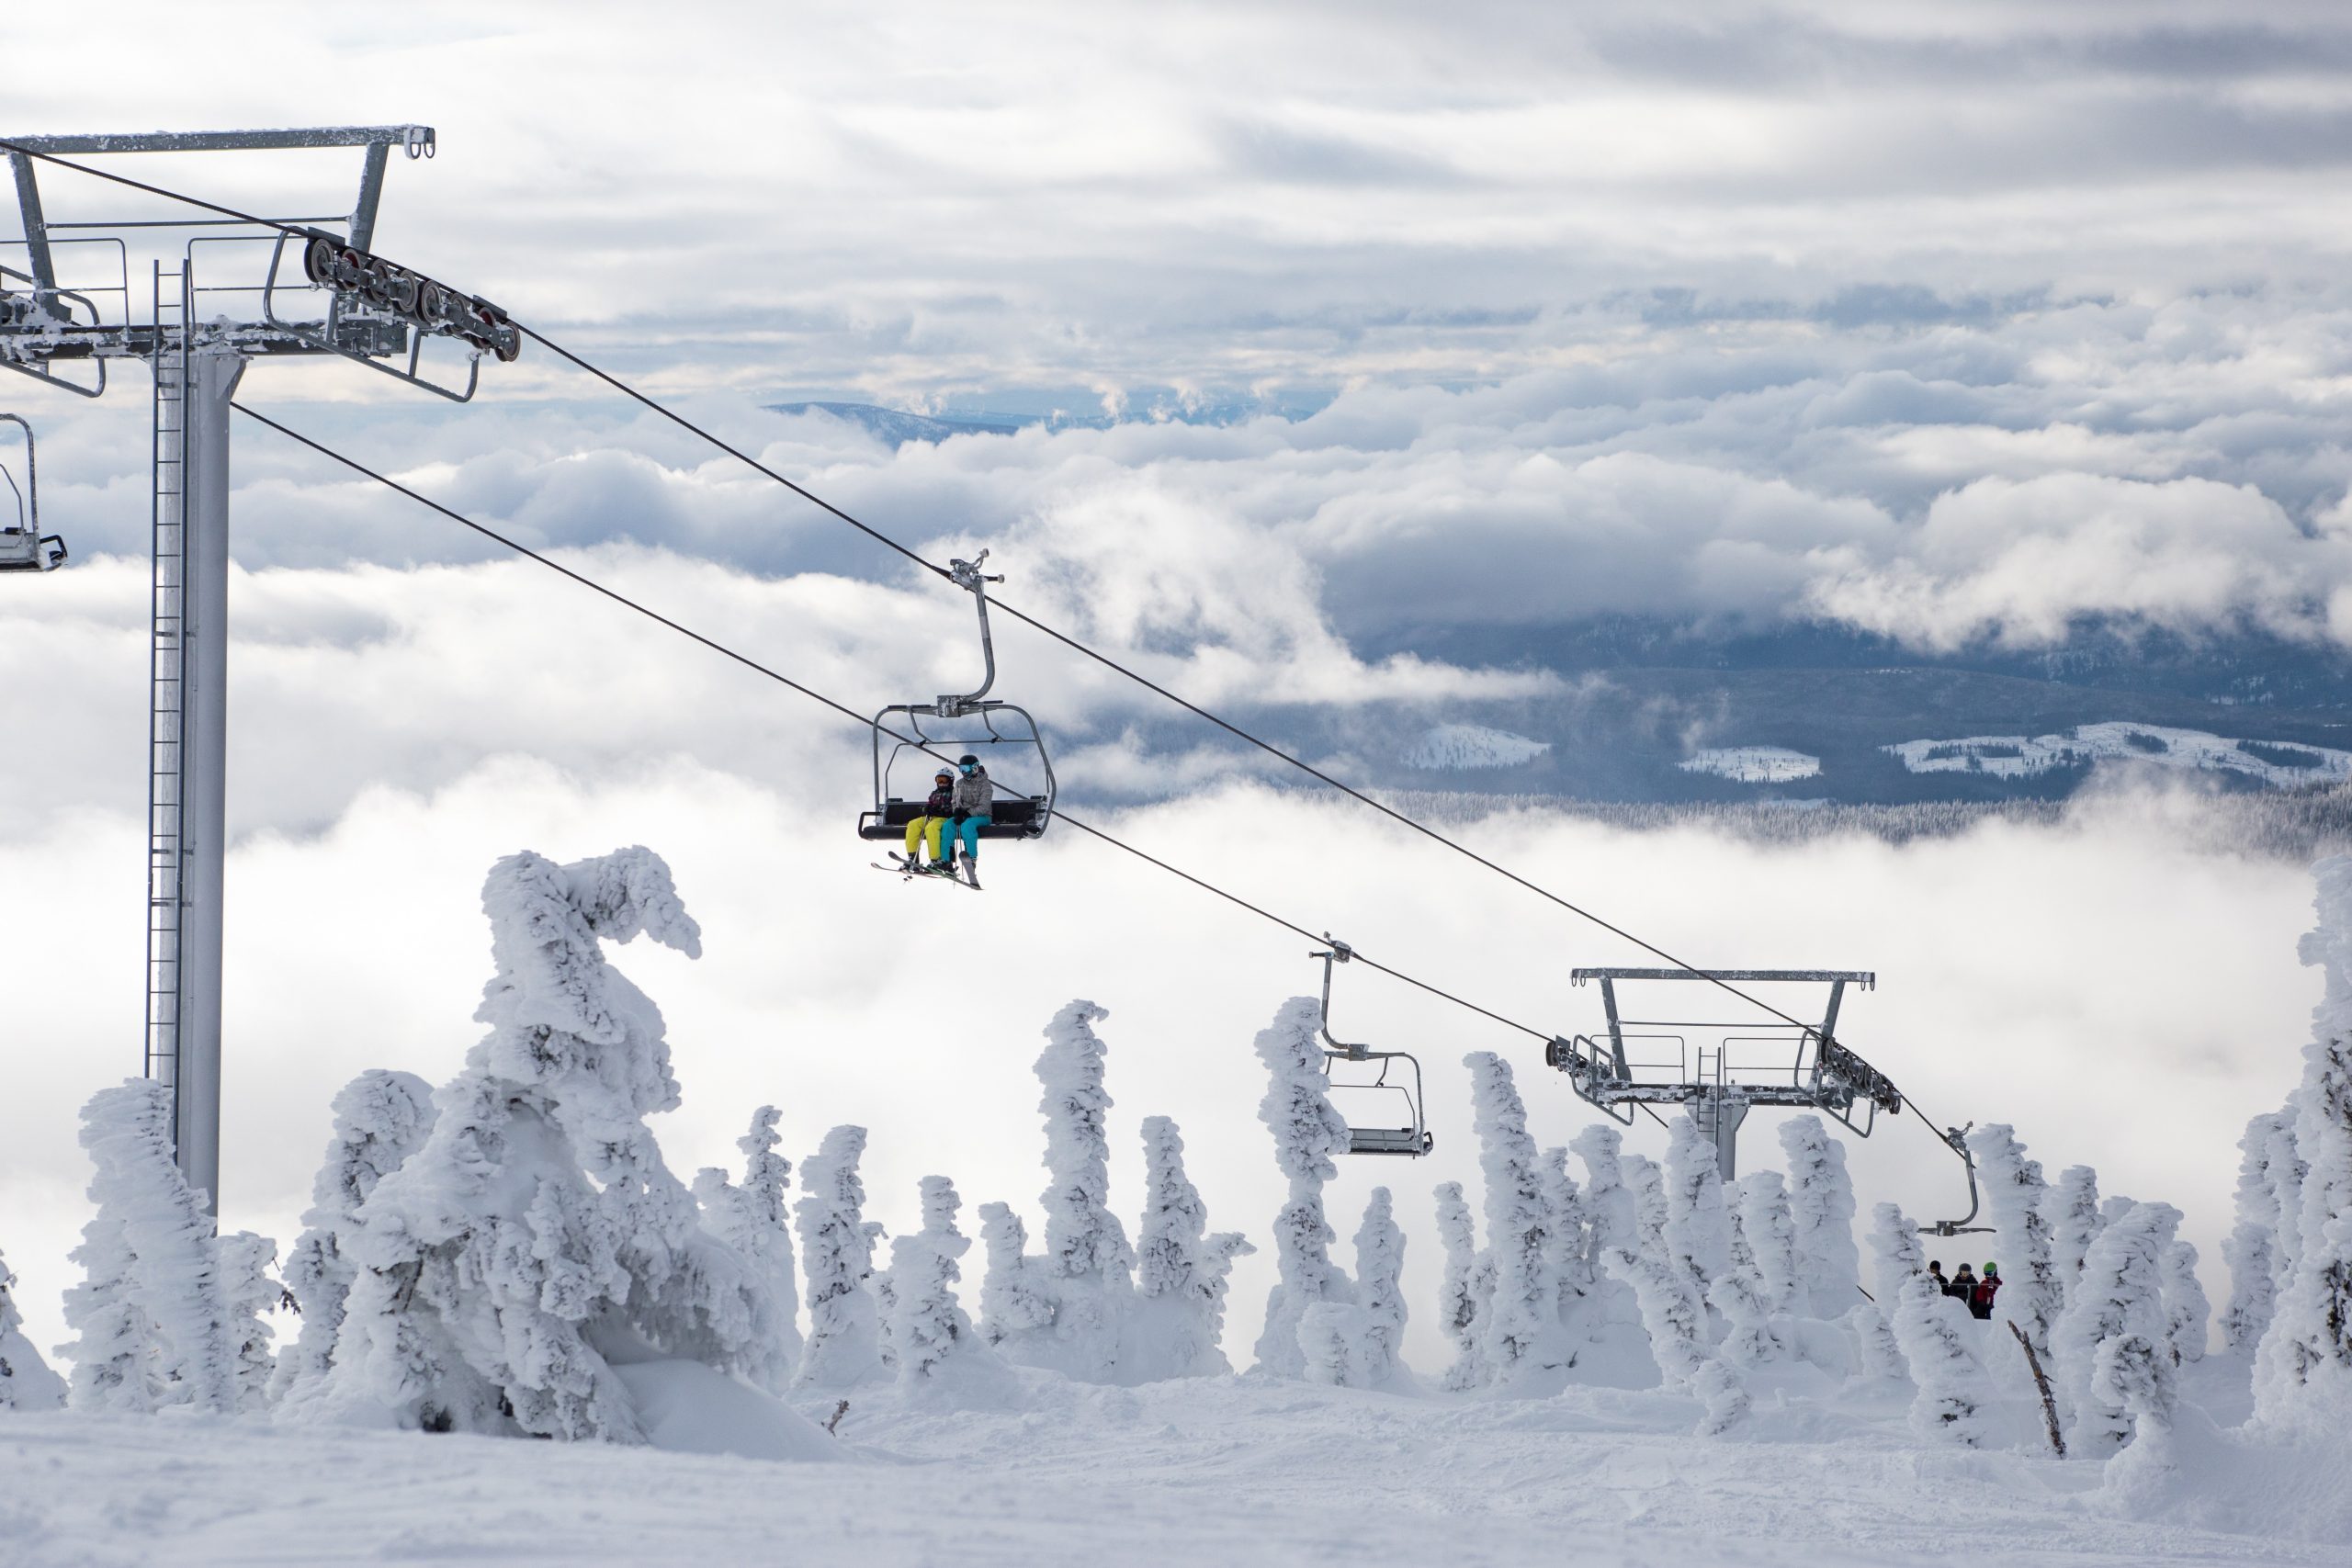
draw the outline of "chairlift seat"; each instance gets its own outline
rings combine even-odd
[[[1352,1155],[1388,1155],[1416,1156],[1429,1153],[1433,1145],[1432,1134],[1408,1127],[1395,1129],[1352,1127],[1349,1129],[1350,1145],[1348,1152]]]
[[[1046,802],[1044,797],[998,795],[992,805],[990,819],[980,826],[978,835],[983,840],[1015,840],[1041,836],[1043,828],[1040,818]],[[877,820],[876,812],[862,813],[858,830],[861,840],[882,841],[903,840],[906,826],[926,814],[922,802],[892,798],[884,802]]]

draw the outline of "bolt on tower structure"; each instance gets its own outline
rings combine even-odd
[[[472,395],[482,353],[511,361],[520,340],[501,311],[369,254],[390,151],[430,157],[436,143],[430,127],[394,126],[222,132],[7,138],[23,236],[0,262],[0,365],[82,398],[104,395],[110,364],[141,360],[152,368],[152,607],[144,1073],[174,1089],[176,1159],[218,1215],[226,787],[231,400],[248,364],[281,356],[334,355],[358,361],[461,402]],[[134,153],[223,153],[335,149],[361,152],[358,194],[349,212],[328,218],[116,217],[59,223],[45,209],[40,175],[62,159]],[[134,294],[129,237],[185,234],[185,243],[152,261],[150,299]],[[461,389],[426,372],[423,350],[433,337],[453,338],[469,355]]]

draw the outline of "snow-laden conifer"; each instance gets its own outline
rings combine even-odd
[[[1380,1387],[1396,1381],[1402,1369],[1401,1352],[1408,1311],[1401,1282],[1406,1240],[1394,1217],[1390,1190],[1384,1186],[1372,1189],[1362,1222],[1354,1235],[1357,1305],[1363,1318],[1360,1362],[1364,1386]]]
[[[2274,1317],[2256,1355],[2256,1413],[2262,1425],[2277,1431],[2340,1434],[2352,1423],[2352,856],[2335,856],[2315,865],[2319,922],[2300,946],[2303,963],[2322,968],[2325,984],[2295,1096],[2294,1153],[2301,1165],[2290,1272],[2277,1297]]]
[[[1444,1182],[1435,1188],[1437,1230],[1443,1260],[1441,1324],[1457,1353],[1442,1380],[1446,1389],[1460,1392],[1482,1386],[1489,1380],[1484,1351],[1477,1280],[1477,1249],[1474,1218],[1459,1182]]]
[[[630,1356],[690,1358],[726,1373],[752,1374],[761,1355],[758,1290],[743,1259],[702,1229],[692,1193],[669,1169],[644,1119],[680,1102],[659,1009],[607,961],[604,944],[645,937],[695,957],[700,931],[679,901],[666,863],[641,846],[565,864],[526,852],[503,858],[491,868],[481,893],[496,969],[474,1017],[490,1027],[458,1075],[435,1094],[436,1121],[421,1145],[368,1195],[345,1251],[357,1269],[325,1397],[334,1409],[368,1407],[399,1424],[629,1442],[645,1436],[632,1399],[600,1345]],[[452,1348],[471,1377],[446,1364]]]
[[[2134,1206],[2105,1226],[2090,1249],[2074,1300],[2052,1326],[2052,1344],[2057,1379],[2075,1415],[2068,1438],[2070,1450],[2086,1458],[2104,1458],[2117,1451],[2131,1437],[2131,1417],[2119,1385],[2100,1380],[2099,1359],[2102,1345],[2135,1337],[2152,1347],[2168,1346],[2169,1325],[2161,1296],[2161,1258],[2181,1216],[2169,1204],[2146,1203]]]
[[[744,1258],[764,1298],[759,1305],[757,1338],[763,1350],[752,1378],[772,1393],[784,1393],[797,1371],[803,1343],[797,1325],[798,1293],[786,1193],[790,1186],[791,1162],[778,1154],[780,1111],[775,1106],[762,1106],[754,1112],[748,1131],[735,1145],[745,1156],[744,1179],[738,1186],[721,1168],[706,1168],[696,1173],[694,1187],[704,1227]]]
[[[1330,1262],[1328,1247],[1336,1235],[1325,1217],[1321,1189],[1338,1174],[1333,1156],[1348,1149],[1347,1126],[1326,1096],[1320,1033],[1321,1008],[1316,998],[1301,997],[1284,1002],[1272,1025],[1257,1035],[1254,1048],[1269,1072],[1269,1089],[1261,1102],[1260,1116],[1273,1136],[1276,1164],[1287,1182],[1287,1194],[1272,1226],[1278,1275],[1269,1296],[1264,1326],[1255,1350],[1258,1369],[1279,1377],[1304,1377],[1306,1368],[1297,1331],[1308,1307],[1317,1302],[1351,1303],[1353,1292],[1343,1273]]]
[[[798,1227],[810,1322],[794,1386],[824,1391],[848,1390],[882,1374],[881,1306],[876,1297],[873,1236],[862,1213],[865,1196],[859,1170],[867,1135],[864,1127],[847,1124],[831,1128],[802,1166],[803,1193],[793,1207]]]
[[[1905,1280],[1896,1295],[1893,1328],[1916,1392],[1908,1417],[1913,1430],[1923,1438],[1978,1447],[1986,1436],[1983,1410],[1988,1393],[1984,1372],[1968,1345],[1972,1323],[1962,1303],[1943,1294],[1923,1272]]]
[[[1597,1263],[1601,1255],[1610,1248],[1637,1249],[1642,1235],[1634,1195],[1626,1184],[1622,1168],[1622,1138],[1616,1128],[1596,1122],[1581,1130],[1568,1145],[1583,1163],[1587,1173],[1582,1204],[1592,1232],[1590,1258]]]
[[[2302,1190],[2311,1168],[2300,1150],[2297,1135],[2300,1104],[2300,1084],[2273,1124],[2268,1143],[2267,1168],[2276,1198],[2274,1294],[2283,1294],[2298,1261],[2302,1245]]]
[[[2069,1166],[2041,1198],[2043,1216],[2049,1230],[2052,1272],[2059,1288],[2061,1311],[2070,1304],[2089,1248],[2103,1225],[2096,1172],[2091,1167]]]
[[[300,1315],[297,1339],[279,1353],[271,1392],[278,1403],[304,1405],[322,1390],[345,1315],[356,1268],[343,1250],[345,1236],[357,1232],[360,1208],[383,1176],[400,1166],[422,1142],[434,1119],[431,1088],[422,1078],[405,1072],[368,1068],[345,1084],[332,1100],[333,1130],[312,1187],[311,1206],[303,1215],[304,1229],[287,1259],[282,1280]]]
[[[2235,1192],[2233,1229],[2222,1243],[2222,1256],[2231,1274],[2232,1290],[2222,1317],[2222,1339],[2226,1349],[2250,1356],[2272,1319],[2277,1289],[2278,1200],[2268,1162],[2272,1139],[2283,1115],[2267,1111],[2251,1118],[2238,1144],[2241,1158]]]
[[[1638,1246],[1645,1247],[1663,1246],[1671,1212],[1661,1170],[1657,1163],[1640,1154],[1625,1154],[1618,1162],[1623,1181],[1632,1198],[1636,1222]]]
[[[1146,1199],[1137,1247],[1135,1314],[1123,1357],[1132,1376],[1142,1379],[1221,1374],[1231,1371],[1219,1345],[1223,1309],[1225,1264],[1213,1266],[1206,1255],[1206,1208],[1185,1169],[1182,1139],[1175,1122],[1163,1115],[1143,1120]]]
[[[1714,1145],[1698,1128],[1693,1118],[1686,1113],[1676,1116],[1670,1124],[1664,1175],[1668,1211],[1663,1234],[1670,1259],[1688,1275],[1692,1291],[1703,1302],[1714,1284],[1730,1268],[1731,1249],[1728,1216]]]
[[[1001,1344],[1014,1337],[1051,1327],[1054,1303],[1042,1276],[1039,1260],[1028,1255],[1025,1222],[1004,1202],[989,1202],[979,1207],[986,1262],[981,1294],[981,1329],[991,1344]]]
[[[1557,1311],[1565,1323],[1579,1313],[1593,1286],[1594,1268],[1589,1257],[1590,1228],[1581,1190],[1567,1167],[1568,1148],[1555,1145],[1542,1152],[1538,1168],[1548,1217],[1546,1265],[1557,1290]]]
[[[1610,1275],[1633,1290],[1665,1392],[1694,1393],[1706,1410],[1699,1430],[1707,1435],[1719,1435],[1746,1416],[1750,1402],[1744,1382],[1731,1367],[1707,1351],[1704,1312],[1690,1289],[1687,1273],[1658,1247],[1637,1251],[1613,1247],[1602,1257]]]
[[[65,1401],[65,1382],[51,1370],[22,1332],[22,1317],[10,1292],[18,1280],[0,1258],[0,1410],[44,1411],[58,1408]]]
[[[66,1318],[78,1338],[62,1352],[75,1363],[70,1395],[77,1408],[144,1411],[161,1404],[186,1404],[209,1413],[228,1414],[237,1406],[236,1352],[212,1224],[173,1161],[173,1091],[152,1080],[130,1079],[95,1094],[84,1108],[80,1140],[96,1169],[87,1193],[96,1209],[74,1257],[85,1278],[66,1296]]]
[[[1858,1297],[1860,1262],[1852,1230],[1856,1205],[1842,1144],[1830,1134],[1819,1116],[1803,1113],[1785,1120],[1778,1130],[1787,1162],[1791,1207],[1804,1280],[1798,1309],[1801,1314],[1834,1319],[1842,1317]]]
[[[1192,1291],[1203,1304],[1202,1311],[1208,1325],[1208,1342],[1220,1348],[1232,1266],[1237,1258],[1252,1255],[1258,1250],[1241,1232],[1216,1232],[1204,1240],[1200,1269],[1196,1274]],[[1220,1364],[1227,1360],[1219,1348],[1216,1358]]]
[[[1492,1255],[1495,1283],[1482,1334],[1485,1360],[1492,1379],[1508,1383],[1527,1371],[1537,1355],[1539,1343],[1557,1324],[1557,1286],[1547,1264],[1550,1217],[1533,1143],[1510,1065],[1492,1052],[1473,1052],[1464,1057],[1472,1086],[1474,1132],[1479,1143],[1487,1244]]]
[[[948,1178],[929,1175],[920,1181],[922,1229],[893,1243],[894,1315],[891,1338],[895,1348],[899,1387],[908,1397],[997,1404],[1011,1397],[1017,1387],[1008,1367],[974,1328],[958,1300],[956,1286],[961,1276],[960,1260],[971,1245],[956,1224],[961,1201]]]
[[[1873,1261],[1873,1299],[1889,1311],[1899,1299],[1902,1288],[1912,1277],[1924,1275],[1926,1259],[1917,1231],[1897,1205],[1887,1201],[1874,1205],[1870,1238]]]
[[[241,1231],[218,1237],[222,1292],[230,1313],[229,1339],[235,1370],[238,1409],[254,1413],[269,1407],[277,1361],[271,1347],[275,1332],[268,1320],[288,1294],[271,1271],[277,1261],[277,1243],[255,1233]]]
[[[2063,1286],[2053,1255],[2052,1235],[2043,1210],[2049,1191],[2038,1163],[2028,1158],[2010,1124],[1990,1123],[1973,1129],[1967,1136],[1995,1233],[1995,1248],[2000,1258],[2002,1286],[1996,1301],[2002,1317],[2017,1325],[2038,1352],[2049,1350],[2049,1331],[2064,1305]]]
[[[2167,1320],[2167,1342],[2176,1364],[2202,1360],[2210,1334],[2211,1304],[2198,1276],[2199,1252],[2191,1243],[2176,1239],[2165,1247],[2161,1259],[2162,1292]]]
[[[1061,1354],[1052,1359],[1071,1375],[1105,1382],[1117,1376],[1120,1330],[1131,1293],[1132,1254],[1123,1226],[1108,1206],[1107,1112],[1113,1101],[1104,1086],[1105,1046],[1091,1026],[1109,1015],[1094,1003],[1081,999],[1066,1004],[1046,1028],[1047,1044],[1034,1065],[1043,1090],[1039,1107],[1045,1120],[1049,1184],[1040,1197],[1046,1217],[1044,1266],[1056,1303],[1055,1336]]]
[[[1755,1268],[1758,1289],[1769,1313],[1777,1316],[1792,1313],[1801,1290],[1801,1261],[1797,1252],[1794,1224],[1785,1180],[1778,1171],[1758,1170],[1742,1179],[1739,1189],[1740,1232]]]

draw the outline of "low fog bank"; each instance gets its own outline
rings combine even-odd
[[[948,1173],[973,1203],[1004,1198],[1032,1213],[1044,1177],[1034,1062],[1051,1011],[1076,995],[1108,1007],[1115,1207],[1132,1221],[1141,1196],[1137,1123],[1148,1113],[1179,1120],[1214,1224],[1265,1239],[1279,1197],[1250,1042],[1282,1000],[1316,984],[1303,941],[1073,832],[986,851],[987,894],[908,885],[872,871],[833,799],[674,760],[581,778],[521,758],[491,761],[432,794],[368,790],[321,834],[243,840],[231,862],[225,1220],[292,1240],[338,1085],[368,1066],[447,1078],[481,1030],[469,1018],[491,967],[477,890],[492,858],[527,846],[564,859],[642,841],[663,853],[707,938],[700,963],[639,944],[616,956],[666,1012],[685,1104],[661,1125],[673,1168],[726,1161],[752,1106],[775,1101],[796,1162],[837,1122],[870,1125],[869,1209],[895,1232],[913,1223],[916,1178]],[[1643,833],[1539,811],[1497,814],[1463,830],[1474,846],[1701,965],[1868,967],[1882,988],[1849,1000],[1840,1033],[1942,1121],[2011,1121],[2046,1169],[2093,1163],[2107,1191],[2180,1204],[2217,1298],[2239,1127],[2286,1094],[2319,985],[2294,951],[2311,919],[2309,878],[2298,865],[2201,849],[2173,829],[2177,798],[2125,794],[2086,800],[2056,823],[1987,819],[1959,834],[1896,846],[1860,836],[1762,844],[1693,823]],[[1349,803],[1238,786],[1106,819],[1112,831],[1307,929],[1333,931],[1374,958],[1536,1028],[1572,1034],[1600,1026],[1598,997],[1566,985],[1571,964],[1643,962],[1636,950]],[[11,1090],[0,1103],[0,1235],[37,1343],[55,1343],[87,1170],[74,1136],[80,1102],[138,1066],[141,891],[136,818],[86,810],[51,817],[40,835],[0,844],[0,886],[40,918],[40,961],[12,975],[6,1027]],[[1349,1162],[1329,1202],[1343,1236],[1373,1183],[1391,1184],[1408,1235],[1413,1359],[1438,1364],[1433,1182],[1478,1183],[1462,1054],[1499,1049],[1516,1066],[1539,1142],[1563,1143],[1593,1114],[1543,1068],[1537,1043],[1360,967],[1341,972],[1335,1012],[1341,1035],[1416,1052],[1429,1078],[1431,1159]],[[1860,1197],[1936,1217],[1964,1207],[1959,1164],[1906,1115],[1851,1149]],[[1238,1269],[1227,1343],[1247,1352],[1272,1272],[1265,1252]],[[1770,1113],[1757,1112],[1743,1140],[1748,1165],[1778,1164]],[[1644,1120],[1628,1145],[1657,1155],[1665,1135]]]

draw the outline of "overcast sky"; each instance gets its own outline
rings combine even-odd
[[[438,157],[393,166],[379,244],[629,375],[911,545],[994,547],[1011,594],[1204,699],[1408,697],[1437,711],[1528,678],[1358,655],[1429,626],[1533,626],[1607,609],[1699,619],[1824,616],[1936,648],[2048,645],[2082,614],[2352,643],[2346,162],[2352,155],[2352,15],[2324,5],[779,6],[160,6],[13,16],[5,132],[420,121],[439,130]],[[720,1154],[752,1100],[783,1098],[797,1155],[833,1119],[871,1116],[878,1150],[938,1150],[974,1201],[1030,1190],[1033,1032],[1069,995],[1094,994],[1146,1074],[1121,1115],[1170,1108],[1220,1160],[1259,1160],[1248,1036],[1307,975],[1293,953],[1060,848],[1005,866],[989,917],[1047,932],[1034,966],[942,975],[904,898],[842,831],[863,782],[860,747],[698,653],[542,585],[449,526],[250,427],[238,434],[232,1004],[248,1140],[230,1176],[282,1234],[316,1144],[332,1085],[368,1064],[445,1074],[466,1040],[483,942],[471,902],[489,853],[681,844],[681,886],[713,933],[707,970],[656,960],[651,988],[693,1043],[678,1164]],[[1877,965],[1898,1079],[1928,1069],[1942,1115],[2018,1121],[2048,1166],[2111,1157],[2145,1195],[2195,1198],[2211,1236],[2238,1118],[2279,1098],[2310,986],[2291,957],[2305,894],[2294,870],[2173,860],[2122,828],[1938,849],[1771,856],[1553,829],[1531,839],[1549,875],[1724,962]],[[0,1214],[43,1239],[0,1245],[52,1300],[73,1204],[72,1106],[134,1058],[148,389],[136,369],[89,406],[12,378],[0,400],[41,425],[45,520],[76,544],[73,575],[0,584],[1,914],[69,955],[0,991],[0,1050],[41,1061],[34,1092],[0,1096]],[[555,547],[863,706],[938,691],[962,674],[967,613],[876,548],[533,350],[461,410],[350,368],[263,366],[243,396],[463,509]],[[1141,820],[1138,837],[1216,862],[1310,921],[1419,953],[1466,985],[1531,986],[1585,941],[1337,820],[1250,801]],[[906,446],[760,405],[804,398],[1087,414],[1236,405],[1276,412],[1214,430],[1155,422]],[[278,214],[340,210],[354,158],[133,160],[132,173]],[[1046,717],[1112,735],[1134,698],[1016,638],[1008,672]],[[2151,1133],[2081,1114],[2123,1041]],[[2018,890],[2063,863],[2035,918],[2102,934],[2087,956],[2020,938]],[[48,174],[52,218],[153,217],[159,209]],[[1102,739],[1065,776],[1132,772],[1135,755]],[[1249,1227],[1265,1195],[1237,1174],[1218,1223]],[[1430,1036],[1440,1083],[1487,1037]],[[2177,1186],[2135,1157],[2181,1150]],[[1763,906],[1791,953],[1753,947]]]

